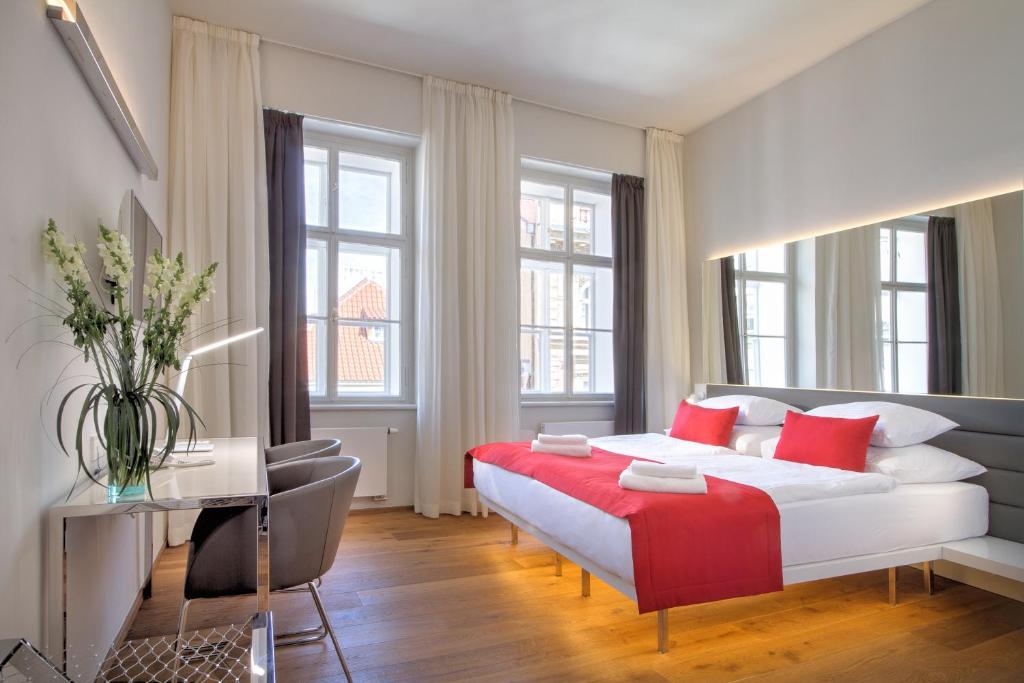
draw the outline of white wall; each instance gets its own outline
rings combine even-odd
[[[421,134],[422,78],[407,75],[263,41],[260,48],[264,105],[311,116],[416,136]],[[513,101],[518,154],[605,171],[643,175],[644,131],[518,101]],[[416,436],[416,414],[414,409],[369,410],[352,409],[344,410],[313,410],[312,427],[397,427],[400,432],[389,437],[388,500],[380,505],[360,500],[356,506],[384,505],[388,506],[411,505],[413,498],[413,477]],[[611,420],[613,411],[610,405],[570,406],[523,407],[520,415],[524,433],[535,433],[540,422],[566,420]]]
[[[139,175],[45,13],[44,1],[5,2],[0,10],[0,150],[0,205],[3,211],[0,271],[54,297],[59,295],[41,252],[40,233],[49,217],[94,248],[97,218],[115,227],[123,192],[132,187],[159,227],[165,226],[170,52],[170,14],[163,1],[82,0],[84,14],[160,168],[160,180],[152,183]],[[57,330],[38,320],[19,330],[0,350],[0,473],[0,638],[23,636],[42,644],[45,518],[48,506],[66,496],[75,478],[74,462],[66,459],[44,434],[53,435],[54,405],[39,413],[43,395],[71,355],[62,347],[44,344],[30,351],[17,369],[18,358],[33,342],[54,336]],[[69,628],[72,641],[108,643],[123,621],[142,581],[137,563],[140,546],[138,520],[116,517],[76,528],[75,545],[91,547],[89,554],[72,553],[69,559],[73,583],[90,589],[77,591]],[[38,313],[25,290],[7,279],[0,295],[4,337],[19,323]]]
[[[700,261],[758,245],[864,224],[1021,188],[1024,157],[1024,92],[1021,79],[1024,3],[1014,0],[935,0],[687,136],[686,145],[686,193],[692,308],[699,301]]]

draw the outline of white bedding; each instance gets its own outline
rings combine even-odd
[[[589,440],[591,445],[610,452],[664,462],[682,462],[696,464],[703,474],[755,487],[767,493],[777,505],[807,500],[873,493],[886,493],[896,486],[895,480],[888,476],[876,473],[861,473],[771,459],[766,459],[736,454],[726,448],[685,441],[660,434],[649,434],[603,437]]]
[[[789,566],[925,546],[984,535],[988,527],[988,496],[985,488],[964,482],[899,485],[888,476],[872,473],[859,473],[735,454],[725,448],[678,440],[658,434],[593,438],[589,443],[603,450],[663,462],[696,463],[705,474],[753,486],[770,494],[780,511],[783,566]],[[528,522],[609,573],[633,583],[631,539],[628,522],[532,479],[474,460],[474,484],[482,496]]]

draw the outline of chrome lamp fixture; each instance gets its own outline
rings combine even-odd
[[[64,42],[97,99],[139,171],[152,180],[157,180],[158,168],[93,36],[83,15],[75,0],[46,0],[46,13]]]

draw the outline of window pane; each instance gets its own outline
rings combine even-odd
[[[898,343],[898,389],[900,393],[927,393],[927,343]]]
[[[927,304],[925,292],[909,291],[897,291],[897,297],[896,320],[897,324],[896,333],[898,342],[927,342]]]
[[[398,248],[350,243],[338,243],[338,297],[337,314],[340,318],[360,320],[398,320],[400,307],[400,257]]]
[[[785,300],[785,284],[780,282],[746,280],[745,292],[746,316],[744,330],[746,334],[757,335],[771,335],[784,336],[786,311]]]
[[[785,342],[781,338],[747,337],[746,341],[747,383],[751,385],[768,386],[786,386],[786,371]]]
[[[585,332],[575,331],[573,337],[573,392],[578,393],[588,393],[611,394],[614,390],[614,381],[612,347],[612,332],[589,331]]]
[[[304,150],[304,174],[306,223],[310,225],[326,227],[328,223],[329,174],[328,169],[328,150],[316,147],[306,146]]]
[[[524,259],[521,262],[520,285],[520,323],[525,326],[542,326],[565,327],[565,269],[563,263]]]
[[[397,234],[401,232],[400,207],[400,161],[346,152],[340,152],[339,156],[338,187],[339,227],[345,230],[356,230],[372,232]]]
[[[579,189],[573,189],[573,249],[575,253],[612,257],[611,231],[611,207],[610,196]]]
[[[327,241],[307,237],[306,248],[306,314],[312,316],[326,316],[328,293],[328,274]]]
[[[887,341],[892,339],[891,312],[892,314],[891,303],[891,290],[881,290],[880,318],[881,324],[881,339]]]
[[[607,267],[574,265],[573,270],[572,296],[573,314],[572,323],[575,328],[593,328],[607,330],[612,330],[612,269]]]
[[[520,213],[520,245],[525,248],[543,249],[561,251],[565,251],[565,190],[562,186],[545,184],[525,180],[521,182]]]
[[[880,231],[880,266],[881,280],[884,282],[891,280],[891,230],[883,227]]]
[[[541,329],[523,329],[520,334],[520,386],[523,393],[563,393],[565,389],[564,377],[565,373],[564,334],[563,330]]]
[[[368,324],[356,324],[338,323],[337,390],[339,395],[352,394],[372,394],[394,396],[399,395],[399,358],[400,336],[398,323]]]
[[[925,233],[914,231],[896,230],[896,264],[898,281],[912,283],[926,283],[926,266]]]
[[[893,353],[892,349],[893,345],[891,342],[883,342],[882,347],[883,352],[882,357],[883,386],[882,390],[886,392],[893,392]]]
[[[745,261],[745,269],[749,271],[767,272],[784,274],[786,270],[785,254],[786,244],[781,244],[750,251],[744,253]]]
[[[308,319],[306,325],[307,341],[307,376],[309,395],[316,397],[325,397],[327,382],[327,333],[326,320],[320,319]]]

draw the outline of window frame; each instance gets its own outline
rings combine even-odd
[[[573,194],[576,189],[607,195],[611,199],[611,175],[604,181],[602,173],[575,174],[571,167],[560,167],[558,171],[535,168],[528,159],[523,158],[516,181],[515,215],[517,271],[517,359],[522,360],[522,338],[524,331],[544,330],[561,331],[565,340],[563,349],[565,374],[563,392],[526,392],[522,389],[521,380],[517,372],[517,382],[521,405],[563,404],[606,404],[614,402],[614,393],[577,392],[573,391],[574,379],[573,338],[577,330],[581,333],[614,332],[597,328],[573,327],[573,266],[592,266],[609,268],[614,272],[613,257],[582,254],[575,252],[575,235],[573,219]],[[561,186],[566,193],[564,203],[565,249],[560,251],[523,247],[521,243],[521,218],[520,209],[523,181]],[[529,260],[561,264],[564,271],[563,289],[564,293],[563,327],[531,325],[525,326],[521,322],[522,298],[521,273],[523,260]],[[588,207],[593,204],[580,202]],[[554,164],[544,163],[548,168]]]
[[[927,272],[924,283],[903,282],[897,279],[897,265],[898,255],[896,235],[898,231],[922,233],[927,239],[927,217],[912,216],[883,222],[880,226],[880,240],[882,230],[888,230],[890,234],[889,280],[880,279],[880,288],[882,292],[889,292],[889,307],[890,339],[885,341],[879,328],[879,344],[882,355],[880,361],[884,361],[885,348],[887,344],[891,346],[891,365],[889,369],[890,393],[900,393],[899,382],[899,343],[897,313],[898,307],[898,292],[910,292],[927,293]],[[903,342],[901,343],[923,345],[927,351],[928,340],[922,342]],[[882,301],[879,300],[879,310],[881,314]]]
[[[750,385],[747,351],[747,337],[778,339],[782,338],[784,347],[784,356],[786,364],[784,386],[795,386],[796,369],[795,318],[796,293],[794,285],[794,267],[796,262],[795,243],[791,242],[784,245],[784,273],[747,270],[745,257],[746,251],[757,251],[756,247],[733,255],[736,287],[737,313],[741,354],[741,362],[744,384]],[[746,331],[746,285],[747,281],[781,283],[784,287],[784,298],[786,305],[783,335],[749,335]]]
[[[347,407],[376,406],[391,407],[413,403],[415,395],[414,352],[414,291],[415,263],[414,196],[415,151],[409,147],[304,129],[304,145],[328,150],[328,187],[327,226],[305,225],[307,239],[325,240],[327,247],[327,310],[325,319],[327,332],[326,385],[324,394],[320,396],[309,395],[311,406],[342,406]],[[337,385],[338,323],[351,322],[337,314],[338,282],[338,248],[343,244],[397,249],[400,266],[399,314],[397,324],[400,347],[398,366],[398,391],[396,395],[384,393],[339,393]],[[401,193],[399,205],[398,233],[381,233],[340,228],[339,187],[340,153],[353,153],[399,162],[399,185]],[[388,385],[389,360],[385,360],[385,386]],[[389,200],[388,221],[392,220],[392,208]],[[379,322],[386,324],[396,324],[393,320]],[[368,321],[353,321],[360,324]]]

